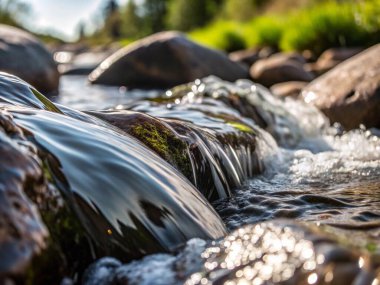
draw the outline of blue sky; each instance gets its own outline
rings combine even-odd
[[[107,1],[105,0],[24,0],[24,2],[30,5],[32,10],[30,18],[25,22],[30,29],[38,31],[56,31],[66,39],[69,40],[74,40],[76,37],[78,29],[78,24],[83,21],[89,24],[89,28],[95,25],[96,21],[99,20],[101,13],[101,9]],[[120,4],[124,3],[128,0],[118,0]]]

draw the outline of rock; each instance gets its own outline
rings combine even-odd
[[[0,70],[16,75],[29,83],[39,90],[44,93],[55,93],[58,91],[59,79],[59,74],[55,63],[50,53],[45,48],[42,43],[30,34],[26,32],[16,28],[4,25],[0,25]]]
[[[363,51],[363,48],[331,48],[322,53],[321,55],[315,63],[310,63],[305,65],[305,69],[313,73],[318,76],[322,75],[336,66],[340,63]]]
[[[330,71],[313,81],[303,89],[302,96],[306,103],[311,103],[318,107],[330,119],[331,123],[339,122],[347,129],[357,128],[361,123],[368,127],[380,127],[380,45],[376,45],[340,64]]]
[[[301,55],[295,54],[275,54],[267,59],[263,59],[258,61],[252,66],[250,70],[250,74],[253,80],[268,87],[278,83],[289,81],[304,81],[309,82],[314,78],[312,74],[308,72],[303,69],[303,64],[305,60]]]
[[[143,39],[120,50],[102,62],[98,68],[89,75],[89,79],[93,84],[116,85],[123,85],[133,88],[165,88],[172,87],[179,84],[186,83],[205,76],[213,74],[229,81],[233,81],[240,78],[248,78],[248,71],[244,67],[228,59],[226,55],[221,52],[209,49],[199,45],[189,40],[181,34],[176,32],[162,32]]]
[[[239,228],[231,233],[223,239],[207,243],[201,240],[192,240],[176,255],[153,255],[132,263],[121,265],[118,260],[103,259],[96,262],[89,268],[83,281],[84,285],[147,284],[264,284],[282,285],[291,284],[295,285],[314,284],[326,285],[331,284],[337,285],[360,284],[367,285],[376,284],[379,277],[379,262],[375,255],[353,244],[346,243],[350,232],[330,233],[335,230],[330,227],[318,227],[311,223],[300,223],[282,218],[270,221],[247,225]]]
[[[63,277],[78,278],[83,270],[94,258],[109,255],[128,260],[141,257],[152,252],[170,251],[193,237],[216,238],[225,235],[225,228],[220,218],[205,199],[188,180],[158,156],[153,153],[134,138],[105,122],[91,116],[60,107],[69,115],[65,115],[46,98],[24,82],[13,76],[0,74],[0,114],[6,111],[13,116],[3,125],[10,129],[17,129],[23,139],[20,145],[25,153],[28,148],[34,149],[37,170],[18,156],[16,161],[12,161],[12,152],[0,155],[0,187],[8,184],[1,179],[3,174],[6,179],[15,175],[8,183],[21,183],[30,200],[36,205],[51,235],[46,248],[41,254],[39,246],[29,242],[39,254],[24,255],[27,262],[34,255],[33,263],[27,268],[27,284],[59,284],[59,278]],[[34,175],[39,183],[49,181],[48,188],[34,190]],[[27,168],[24,172],[18,171],[16,167],[18,162]],[[29,237],[30,241],[39,238],[38,232]],[[23,223],[33,222],[31,214]],[[5,207],[0,209],[0,222],[4,215],[2,211]],[[0,247],[2,240],[2,223],[0,229]],[[0,265],[6,259],[1,255]],[[7,144],[0,144],[0,151]],[[99,172],[103,175],[91,175]],[[19,198],[15,194],[12,199]],[[91,172],[83,171],[90,168]]]
[[[189,155],[190,153],[186,141],[167,123],[163,120],[138,112],[123,110],[117,111],[105,111],[87,112],[90,114],[108,122],[136,138],[181,172],[185,176],[191,181],[194,181],[192,170],[192,166]]]
[[[287,97],[298,98],[302,90],[307,84],[307,82],[299,81],[290,81],[288,82],[278,83],[274,85],[272,85],[270,89],[274,95],[284,98]]]
[[[229,57],[232,61],[250,66],[260,59],[259,52],[259,50],[257,49],[250,49],[248,50],[243,50],[232,52],[229,55]]]
[[[292,284],[296,285],[309,284],[370,284],[376,280],[378,276],[377,270],[379,265],[375,256],[371,257],[371,254],[344,243],[349,233],[342,233],[336,236],[328,233],[328,229],[320,228],[307,223],[301,224],[288,220],[273,220],[266,222],[245,226],[238,229],[225,238],[213,244],[202,253],[203,270],[193,274],[187,278],[187,284],[224,284],[228,283],[235,284],[255,284],[258,279],[257,284]]]
[[[305,64],[306,63],[306,59],[305,58],[302,54],[295,52],[284,52],[280,53],[276,53],[270,56],[270,58],[274,60],[278,60],[283,62],[292,61],[297,62],[301,64]]]
[[[336,61],[341,62],[346,60],[350,58],[363,51],[365,49],[361,48],[332,48],[323,52],[318,59],[319,62],[328,61]]]
[[[46,182],[44,179],[40,163],[36,155],[36,150],[32,144],[29,144],[23,140],[21,130],[12,122],[10,114],[3,111],[0,114],[0,257],[0,283],[5,284],[9,280],[15,278],[19,278],[24,275],[33,258],[39,254],[46,246],[46,240],[48,233],[41,219],[36,206],[28,197],[26,193],[35,196],[46,188]]]
[[[250,177],[262,172],[262,166],[257,156],[256,145],[256,135],[253,129],[235,117],[215,112],[216,106],[212,110],[204,111],[194,106],[189,104],[188,108],[182,108],[180,112],[173,112],[181,115],[176,118],[175,115],[169,115],[175,110],[167,111],[165,103],[158,106],[154,104],[146,108],[146,112],[151,113],[155,116],[159,114],[164,117],[171,117],[170,119],[158,118],[139,112],[123,110],[88,112],[88,113],[104,120],[121,129],[136,138],[167,161],[189,179],[210,202],[231,196],[234,190]],[[149,102],[142,103],[147,106]],[[209,107],[212,101],[208,101]],[[214,121],[217,117],[218,122]],[[233,155],[230,154],[233,149]]]

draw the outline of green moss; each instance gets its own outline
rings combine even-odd
[[[38,205],[38,209],[44,223],[47,227],[49,232],[49,237],[46,242],[47,246],[39,255],[35,257],[26,273],[26,284],[60,284],[62,277],[72,277],[80,275],[93,260],[91,255],[92,251],[90,247],[89,240],[82,226],[77,218],[64,200],[59,191],[51,184],[45,191],[37,196],[29,197]],[[49,183],[53,183],[52,175],[47,162],[43,162],[43,170],[45,178]]]
[[[377,244],[373,242],[369,242],[369,244],[368,242],[365,248],[371,253],[375,253],[378,249],[378,245]]]
[[[166,127],[152,122],[143,122],[142,124],[138,124],[132,127],[130,133],[168,162],[178,169],[180,171],[188,178],[193,181],[192,169],[187,147],[187,144],[176,136],[173,131]]]
[[[233,127],[237,130],[242,132],[251,134],[255,134],[254,130],[250,127],[249,126],[239,122],[232,121],[228,121],[227,124]]]

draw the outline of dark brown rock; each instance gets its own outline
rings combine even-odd
[[[364,50],[363,48],[333,48],[329,49],[322,53],[318,59],[318,61],[337,61],[341,62],[346,60],[356,55]]]
[[[272,86],[271,87],[270,89],[274,95],[284,98],[287,97],[298,98],[303,88],[308,84],[307,82],[299,81],[288,81],[290,82],[285,82],[276,84]]]
[[[243,66],[231,61],[226,55],[221,52],[209,49],[199,45],[189,40],[181,34],[176,32],[163,32],[151,36],[139,41],[120,50],[108,58],[95,70],[90,74],[89,79],[93,84],[116,85],[123,85],[133,88],[166,88],[185,83],[210,75],[214,75],[229,81],[234,81],[240,78],[248,78],[248,70]]]
[[[313,75],[303,69],[304,58],[300,55],[296,54],[276,54],[267,59],[263,59],[258,61],[252,66],[250,70],[250,74],[253,80],[268,87],[278,83],[289,81],[303,81],[308,82],[313,79]]]
[[[354,57],[340,64],[327,73],[313,81],[303,89],[302,94],[303,99],[308,103],[312,103],[325,113],[332,123],[337,122],[341,123],[346,129],[352,129],[358,127],[361,123],[368,127],[380,127],[380,45],[376,45],[368,49]]]
[[[325,73],[330,70],[336,66],[340,63],[363,51],[363,48],[331,48],[322,53],[316,62],[305,65],[305,70],[312,72],[316,75],[319,76]]]
[[[0,70],[16,75],[26,81],[37,89],[44,93],[53,93],[57,92],[59,83],[59,74],[55,63],[50,53],[45,48],[42,43],[30,34],[26,32],[16,28],[4,25],[0,25]]]
[[[42,221],[34,203],[28,197],[26,192],[31,193],[35,196],[46,187],[42,172],[40,163],[35,153],[35,148],[21,139],[22,135],[21,131],[12,121],[10,115],[1,110],[0,115],[0,257],[0,283],[3,284],[9,279],[18,278],[23,275],[30,264],[33,257],[39,254],[46,247],[45,240],[48,235],[47,231]]]

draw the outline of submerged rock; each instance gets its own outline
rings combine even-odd
[[[142,111],[158,117],[150,116],[142,113],[128,110],[118,110],[89,113],[107,121],[133,136],[139,140],[183,173],[209,201],[231,196],[235,188],[241,186],[245,180],[262,171],[262,166],[258,156],[258,151],[256,145],[256,134],[254,128],[241,121],[236,117],[223,114],[215,110],[201,110],[190,104],[179,111],[174,108],[166,109],[166,104],[157,104],[149,102],[141,102],[144,108],[137,108]]]
[[[120,110],[118,111],[107,111],[87,112],[87,113],[106,121],[136,138],[177,169],[191,181],[194,181],[191,162],[190,158],[190,154],[186,140],[182,137],[166,122],[143,113],[124,110]]]
[[[357,128],[361,123],[368,127],[380,127],[380,44],[370,48],[340,64],[327,73],[313,81],[303,89],[302,96],[306,103],[314,104],[317,107],[329,118],[331,122],[339,122],[347,129]]]
[[[54,93],[58,91],[59,79],[59,74],[55,63],[52,56],[45,48],[42,43],[30,34],[14,27],[4,25],[0,25],[0,70],[16,75],[29,83],[39,90],[44,93]]]
[[[42,164],[37,167],[35,176],[42,175],[42,170],[52,187],[45,188],[42,195],[29,197],[36,203],[51,236],[47,249],[41,252],[31,267],[27,255],[23,271],[27,269],[27,277],[40,284],[57,283],[57,278],[64,276],[78,277],[81,271],[93,258],[110,255],[127,260],[162,251],[171,251],[193,237],[212,239],[225,235],[225,228],[219,217],[208,203],[194,187],[178,172],[158,156],[129,135],[110,125],[88,115],[62,108],[68,115],[64,115],[62,111],[47,99],[17,78],[1,74],[0,111],[5,109],[13,117],[12,124],[21,128],[25,143],[36,149]],[[26,233],[26,237],[32,240],[39,236]],[[1,165],[7,165],[7,161],[0,156]],[[43,275],[44,270],[50,271],[52,275]],[[34,183],[26,175],[27,182]],[[25,191],[31,191],[29,184]],[[4,269],[6,275],[9,270]]]
[[[225,54],[199,45],[187,39],[184,35],[174,32],[163,32],[148,37],[124,48],[123,48],[108,58],[94,71],[90,74],[89,79],[93,84],[116,85],[122,85],[133,88],[166,88],[185,83],[210,75],[214,75],[226,80],[232,81],[242,78],[248,78],[248,70],[244,67],[230,60]]]
[[[103,259],[92,265],[84,280],[84,285],[97,284],[101,285],[122,284],[252,284],[343,284],[347,285],[360,284],[372,285],[378,283],[380,265],[376,257],[369,252],[346,243],[348,233],[331,234],[328,228],[323,227],[319,228],[312,224],[302,224],[288,220],[274,220],[272,221],[244,226],[231,233],[223,239],[209,243],[198,240],[193,240],[188,243],[186,248],[176,256],[166,255],[154,255],[129,264],[121,265],[115,260]],[[99,272],[105,273],[100,276]]]

